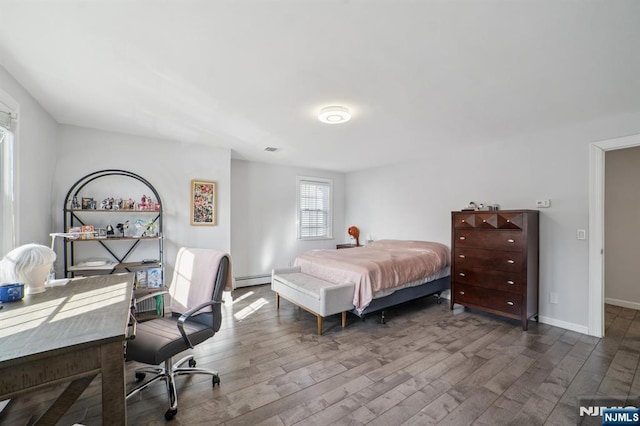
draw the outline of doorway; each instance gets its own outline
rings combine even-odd
[[[640,134],[591,143],[589,150],[589,232],[590,236],[589,251],[589,291],[588,324],[589,336],[604,337],[604,211],[605,179],[604,168],[606,152],[614,150],[640,146]]]

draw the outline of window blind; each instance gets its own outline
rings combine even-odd
[[[299,178],[298,183],[298,198],[299,202],[298,219],[298,238],[302,239],[323,238],[332,238],[332,209],[331,202],[332,182],[329,180],[314,180],[303,178]]]

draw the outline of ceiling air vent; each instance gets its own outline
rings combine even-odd
[[[278,148],[274,147],[268,147],[264,148],[264,151],[270,152],[274,152],[278,151]]]

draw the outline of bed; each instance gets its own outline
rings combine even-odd
[[[398,240],[382,240],[369,243],[365,246],[338,250],[313,250],[303,253],[295,259],[294,266],[300,268],[301,273],[332,283],[352,282],[355,286],[353,296],[353,313],[363,318],[366,314],[384,309],[414,299],[434,294],[439,296],[441,292],[450,288],[449,272],[450,268],[450,249],[445,245],[438,242]]]

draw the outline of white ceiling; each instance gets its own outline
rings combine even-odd
[[[351,171],[425,156],[440,144],[480,143],[640,110],[640,1],[598,0],[139,0],[0,0],[0,63],[59,123],[231,148],[235,158],[341,171]],[[330,126],[316,120],[320,107],[339,103],[352,109],[353,119],[346,124]],[[264,152],[266,146],[279,147],[278,153]]]

